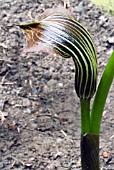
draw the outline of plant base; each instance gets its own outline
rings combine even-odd
[[[99,165],[99,135],[89,134],[84,134],[86,135],[81,134],[81,160],[82,170],[100,170]]]

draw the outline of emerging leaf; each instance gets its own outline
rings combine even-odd
[[[26,36],[27,44],[26,52],[35,52],[35,51],[39,52],[40,51],[53,52],[59,53],[62,57],[67,58],[72,57],[74,61],[76,69],[75,84],[75,88],[78,96],[82,99],[90,99],[94,94],[96,89],[97,69],[97,62],[95,48],[91,37],[87,30],[78,22],[72,17],[72,15],[63,8],[63,12],[62,10],[56,10],[55,8],[55,12],[50,11],[50,14],[48,10],[48,15],[41,19],[40,21],[19,26],[24,30]]]

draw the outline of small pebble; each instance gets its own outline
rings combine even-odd
[[[108,40],[109,43],[114,44],[114,35],[113,37],[109,37]]]
[[[103,158],[108,158],[109,157],[109,153],[105,151],[104,153],[103,151]]]
[[[30,106],[31,104],[30,100],[27,98],[23,98],[23,106],[26,107]]]

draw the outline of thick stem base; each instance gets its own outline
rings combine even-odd
[[[83,135],[82,133],[81,138],[81,160],[82,170],[100,170],[99,165],[99,135],[89,134],[87,134]]]

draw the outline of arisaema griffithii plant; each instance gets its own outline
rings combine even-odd
[[[91,113],[90,111],[90,101],[94,94],[96,90],[97,74],[97,58],[95,49],[93,41],[88,31],[78,22],[74,18],[68,11],[63,8],[59,9],[59,8],[54,10],[54,12],[48,10],[48,12],[44,13],[43,17],[37,22],[19,25],[24,32],[26,36],[27,44],[26,52],[38,52],[40,51],[55,52],[65,58],[72,58],[74,62],[76,71],[75,78],[75,89],[77,94],[80,99],[81,115],[81,164],[83,170],[99,170],[99,137],[102,114],[105,103],[108,93],[110,87],[114,76],[114,51],[112,55],[109,60],[102,77],[96,93]]]

